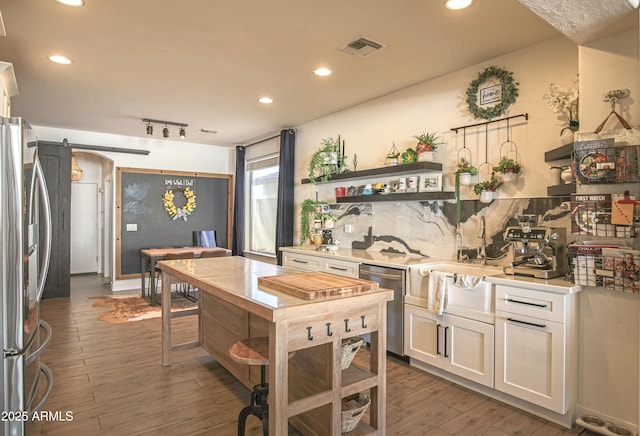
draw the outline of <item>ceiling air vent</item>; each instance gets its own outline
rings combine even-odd
[[[385,47],[383,44],[374,41],[364,37],[360,37],[355,40],[350,42],[340,50],[347,53],[356,55],[360,57],[367,57],[377,52],[381,49]]]

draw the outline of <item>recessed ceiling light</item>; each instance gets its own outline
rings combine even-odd
[[[84,0],[55,0],[58,2],[65,5],[75,7],[79,7],[84,5]]]
[[[55,63],[66,65],[73,63],[70,59],[64,56],[58,55],[51,55],[53,56],[49,56],[49,60]]]
[[[315,74],[319,76],[328,76],[333,72],[328,68],[323,67],[316,69],[313,71],[314,73]]]
[[[445,2],[445,6],[449,9],[457,10],[459,9],[463,9],[469,6],[472,2],[472,0],[448,0]]]
[[[265,104],[269,104],[273,103],[273,99],[269,97],[262,97],[258,99],[259,102]]]

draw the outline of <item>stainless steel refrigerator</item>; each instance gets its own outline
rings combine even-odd
[[[41,410],[51,389],[53,378],[50,370],[39,358],[48,344],[51,337],[51,327],[40,318],[39,304],[43,292],[49,263],[50,247],[51,218],[48,195],[43,173],[38,159],[32,130],[26,122],[19,118],[0,118],[0,281],[2,288],[0,303],[0,343],[3,355],[0,370],[0,386],[1,404],[0,436],[24,435],[35,412]]]

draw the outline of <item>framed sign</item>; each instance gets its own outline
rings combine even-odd
[[[510,105],[514,103],[518,95],[517,82],[514,82],[512,73],[494,66],[490,66],[480,73],[476,79],[472,81],[466,93],[467,97],[468,110],[477,118],[490,119],[502,115]]]

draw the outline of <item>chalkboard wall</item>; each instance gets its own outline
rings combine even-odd
[[[231,176],[210,174],[160,171],[125,168],[117,168],[118,196],[117,200],[118,216],[117,224],[118,238],[116,246],[117,278],[129,278],[140,273],[140,250],[145,248],[166,247],[179,247],[192,245],[192,231],[197,230],[215,230],[217,235],[217,245],[227,249],[231,224]],[[174,191],[173,203],[179,209],[186,204],[185,189],[191,190],[195,195],[196,206],[186,218],[180,215],[173,218],[164,208],[163,197],[168,190]]]

